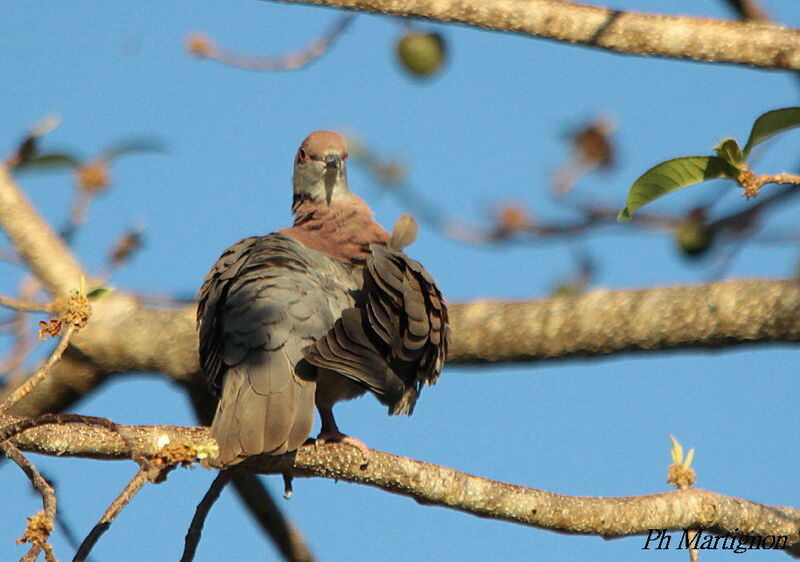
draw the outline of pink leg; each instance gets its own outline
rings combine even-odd
[[[334,418],[331,408],[323,408],[318,406],[322,424],[321,430],[316,439],[316,445],[332,442],[336,442],[352,446],[359,450],[363,458],[364,462],[362,466],[368,464],[369,460],[369,448],[360,440],[340,432]]]

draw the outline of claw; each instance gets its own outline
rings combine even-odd
[[[369,448],[360,440],[342,433],[337,430],[333,431],[320,432],[315,441],[315,446],[319,446],[323,444],[335,442],[351,446],[357,449],[361,454],[363,462],[360,466],[364,467],[369,464]]]
[[[291,499],[293,490],[292,483],[293,477],[288,473],[283,473],[284,489],[284,493],[283,497],[287,500]]]

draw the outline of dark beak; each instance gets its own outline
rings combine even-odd
[[[339,154],[332,153],[328,154],[324,157],[325,164],[327,169],[340,169],[342,164],[341,158]]]
[[[332,153],[325,155],[324,160],[326,169],[325,178],[325,182],[326,202],[330,205],[332,198],[334,187],[338,176],[342,170],[342,160],[339,154]]]

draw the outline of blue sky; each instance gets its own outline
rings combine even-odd
[[[451,55],[444,73],[426,84],[407,79],[393,60],[393,44],[402,29],[398,19],[361,15],[327,55],[307,68],[292,72],[253,73],[191,58],[182,50],[185,34],[202,30],[221,45],[246,52],[277,53],[295,50],[325,30],[337,18],[337,11],[263,2],[146,2],[7,3],[0,24],[0,145],[6,154],[29,126],[48,113],[60,114],[63,123],[44,139],[44,147],[93,155],[118,139],[147,136],[159,139],[167,148],[164,154],[131,155],[113,165],[113,189],[95,201],[75,248],[86,267],[97,272],[112,241],[129,225],[145,225],[145,248],[111,280],[117,289],[160,295],[192,295],[220,251],[243,236],[266,233],[289,224],[291,160],[297,145],[309,131],[320,128],[356,131],[374,150],[407,163],[413,187],[454,216],[481,221],[496,202],[513,201],[526,205],[537,219],[564,220],[572,216],[548,196],[550,175],[569,153],[563,133],[603,111],[615,117],[619,164],[612,173],[583,178],[571,196],[622,207],[629,183],[656,162],[680,155],[708,153],[717,140],[730,135],[744,140],[755,117],[766,110],[797,105],[800,86],[792,75],[734,67],[640,58],[458,27],[419,25],[445,33]],[[797,420],[796,350],[775,346],[704,352],[643,355],[507,367],[447,367],[438,386],[426,389],[412,418],[390,418],[371,396],[336,408],[340,427],[373,447],[491,478],[565,494],[628,495],[664,491],[670,433],[695,451],[699,487],[768,504],[800,506],[796,481],[797,448],[791,445]],[[294,499],[281,503],[321,560],[651,559],[639,537],[605,542],[597,537],[571,537],[465,515],[354,485],[313,479],[296,482]],[[674,250],[671,238],[620,226],[566,241],[479,248],[447,239],[425,225],[409,252],[429,269],[450,301],[541,298],[573,271],[575,253],[588,253],[598,265],[592,288],[634,288],[706,282],[713,265],[687,262]],[[214,474],[199,469],[175,471],[164,484],[144,488],[95,547],[95,560],[177,560],[188,522]],[[136,470],[133,464],[31,457],[58,486],[59,507],[79,535],[83,537]],[[176,388],[154,376],[119,377],[76,407],[79,412],[131,424],[193,424],[187,400]],[[231,491],[226,492],[209,517],[196,560],[275,559],[274,551],[250,522]],[[24,552],[12,543],[39,504],[19,470],[5,463],[1,468],[0,559],[14,559]],[[797,247],[749,244],[739,255],[727,277],[770,278],[789,276],[797,265]],[[19,182],[47,217],[58,225],[67,212],[71,191],[69,174],[24,175]],[[351,169],[351,187],[371,204],[379,221],[388,227],[406,208],[359,169]],[[791,133],[762,152],[756,171],[775,172],[796,167],[799,133]],[[669,12],[728,18],[721,1],[673,0]],[[785,25],[800,26],[800,4],[764,0],[765,8]],[[706,186],[698,186],[652,205],[663,212],[687,209]],[[769,229],[796,225],[796,205],[770,215]],[[660,11],[665,2],[617,0],[610,7]],[[0,268],[2,294],[13,291],[16,269]],[[58,532],[53,540],[58,558],[69,559],[71,550]],[[721,206],[742,205],[733,188]],[[659,554],[660,559],[684,560],[685,551]],[[704,560],[722,560],[729,553],[704,553]],[[271,489],[280,491],[279,478],[266,478]]]

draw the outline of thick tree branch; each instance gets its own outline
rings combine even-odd
[[[558,297],[532,302],[480,302],[453,307],[451,316],[454,330],[454,357],[449,363],[513,362],[614,354],[629,351],[664,350],[699,348],[715,348],[759,342],[783,343],[800,341],[800,282],[795,280],[775,281],[741,280],[694,286],[684,286],[624,291],[599,290],[572,297]]]
[[[558,297],[529,302],[506,302],[488,301],[450,305],[454,337],[448,364],[507,363],[609,355],[632,351],[681,350],[696,348],[719,348],[758,343],[786,343],[800,341],[800,283],[795,280],[739,280],[703,285],[616,291],[600,290],[576,296]],[[65,408],[114,373],[143,371],[160,373],[181,384],[196,384],[199,370],[193,305],[176,310],[159,310],[143,306],[133,297],[115,293],[95,301],[92,321],[73,338],[72,345],[39,386],[10,410],[13,414],[29,416]]]
[[[509,32],[573,43],[622,53],[737,64],[779,69],[800,69],[800,30],[763,23],[723,21],[693,17],[660,15],[625,12],[561,0],[278,0],[284,2],[328,6],[377,13],[424,18],[447,23],[457,23],[497,31]]]
[[[0,225],[11,241],[17,253],[52,295],[65,295],[79,286],[80,278],[85,274],[60,237],[56,235],[14,183],[6,167],[0,164]]]
[[[607,537],[643,534],[650,529],[703,529],[718,533],[787,536],[788,553],[800,556],[800,511],[792,508],[767,506],[702,490],[681,490],[641,496],[610,498],[567,496],[490,480],[443,467],[374,450],[370,451],[370,463],[362,468],[361,454],[347,445],[332,444],[321,447],[304,446],[295,453],[276,457],[259,457],[245,463],[241,469],[267,473],[291,471],[295,476],[315,476],[368,485],[411,498],[422,504],[441,506],[476,515],[567,533],[596,535]],[[13,442],[20,449],[41,454],[75,456],[112,460],[129,458],[132,452],[118,434],[101,427],[87,427],[77,423],[36,427],[16,437]],[[189,428],[170,426],[126,426],[125,430],[142,454],[155,454],[163,440],[197,446],[208,445],[209,439],[208,428]],[[18,421],[14,418],[5,418],[6,423]]]

